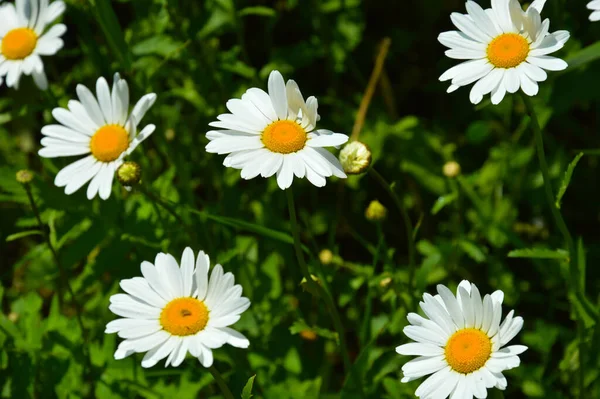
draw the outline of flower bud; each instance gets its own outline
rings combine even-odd
[[[165,131],[165,137],[167,141],[173,141],[175,137],[175,130],[170,128]]]
[[[392,283],[392,278],[390,277],[386,277],[379,281],[379,283],[380,287],[385,288],[390,285],[391,281]]]
[[[461,172],[461,169],[460,164],[454,161],[450,161],[446,163],[445,163],[443,167],[443,173],[446,177],[450,178],[454,178],[458,176]]]
[[[138,163],[128,161],[123,163],[117,170],[116,176],[118,181],[125,187],[130,187],[135,185],[139,183],[141,176],[141,168]]]
[[[377,200],[373,200],[366,209],[365,214],[367,220],[375,222],[381,221],[385,219],[387,215],[387,209]]]
[[[327,265],[331,263],[333,259],[333,255],[332,251],[328,249],[323,249],[319,254],[319,258],[321,262],[323,265]]]
[[[346,174],[360,174],[365,172],[370,165],[372,157],[371,152],[366,144],[356,141],[348,143],[340,152],[339,159]]]
[[[19,170],[16,174],[16,179],[19,183],[24,184],[28,184],[32,181],[34,176],[32,172],[28,170],[24,169],[25,170]]]

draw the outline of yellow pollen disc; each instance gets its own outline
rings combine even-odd
[[[482,331],[478,329],[469,328],[456,331],[449,339],[445,348],[445,354],[446,360],[454,371],[464,374],[469,374],[483,367],[491,355],[492,345],[490,338]]]
[[[287,120],[280,120],[270,124],[262,133],[261,139],[266,148],[273,152],[285,154],[296,152],[304,148],[307,138],[307,134],[303,128],[296,122]]]
[[[32,53],[36,47],[38,38],[35,32],[28,28],[18,28],[10,31],[6,34],[2,40],[1,52],[4,57],[10,60],[15,60],[24,59]]]
[[[160,323],[164,330],[172,335],[181,336],[186,336],[195,334],[205,328],[209,318],[209,312],[205,304],[201,301],[197,299],[189,297],[183,297],[172,300],[165,306],[160,315]]]
[[[523,36],[515,33],[506,33],[494,38],[489,44],[487,48],[487,58],[489,59],[490,63],[499,68],[512,68],[517,66],[526,60],[530,50],[529,44]]]
[[[90,143],[90,150],[96,159],[102,162],[110,162],[115,160],[129,147],[129,136],[126,130],[121,125],[106,125],[97,130],[96,132],[92,137]]]

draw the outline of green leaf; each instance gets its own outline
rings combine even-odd
[[[528,248],[526,249],[521,249],[513,250],[509,252],[508,257],[513,258],[526,258],[549,259],[555,259],[565,261],[569,261],[569,252],[561,249],[555,250],[544,248]]]
[[[253,375],[253,376],[249,378],[242,391],[242,396],[241,394],[242,399],[249,399],[253,396],[251,392],[252,392],[253,384],[256,377],[256,375]]]
[[[220,224],[241,229],[247,231],[255,233],[263,236],[269,238],[289,244],[293,244],[293,237],[286,233],[275,230],[239,219],[221,216],[205,213],[206,218],[214,221]]]
[[[574,309],[578,316],[576,316],[584,322],[585,328],[589,328],[594,326],[598,317],[598,313],[593,305],[587,299],[583,297],[579,297],[575,294],[569,294],[568,297]]]
[[[465,240],[460,240],[458,244],[462,250],[474,260],[478,263],[483,263],[486,259],[486,254],[482,250],[482,249],[475,244],[469,241]]]
[[[434,194],[443,195],[446,190],[446,180],[443,178],[433,173],[428,169],[416,163],[409,161],[405,161],[401,163],[401,169],[405,172],[412,175],[415,179],[429,191]]]
[[[305,321],[301,319],[294,322],[289,329],[291,334],[295,335],[303,331],[309,330],[313,332],[317,335],[323,338],[329,339],[338,340],[338,333],[334,332],[327,329],[314,326],[311,327],[307,325]]]
[[[584,244],[582,238],[577,239],[577,266],[579,270],[580,282],[579,280],[580,287],[585,287],[586,283],[586,257]]]
[[[33,235],[42,235],[42,231],[35,229],[37,230],[31,230],[15,233],[10,235],[6,238],[6,242],[9,242],[17,240],[21,238]]]
[[[573,55],[569,57],[565,60],[569,65],[567,71],[571,71],[578,67],[593,61],[600,58],[600,41],[582,49]]]
[[[239,11],[239,16],[255,15],[259,16],[274,17],[276,16],[276,11],[273,9],[268,7],[262,6],[254,6],[250,7],[246,7]]]
[[[163,35],[157,35],[141,42],[136,44],[132,49],[133,55],[146,55],[153,54],[160,55],[165,57],[171,54],[181,47],[183,43],[175,41],[171,37]]]
[[[583,155],[584,155],[581,151],[573,160],[568,166],[567,170],[565,172],[555,203],[556,207],[560,209],[561,205],[561,200],[565,193],[569,185],[575,168],[577,164]]]
[[[115,54],[125,68],[130,69],[132,62],[132,57],[126,42],[125,41],[123,32],[112,6],[110,0],[95,0],[95,6],[97,19],[111,49]]]
[[[431,214],[434,215],[436,214],[443,209],[443,208],[452,203],[458,198],[458,194],[457,192],[453,192],[453,193],[446,195],[440,196],[436,201],[433,207],[432,206]]]

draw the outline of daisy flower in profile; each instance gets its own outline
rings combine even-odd
[[[343,168],[335,156],[323,147],[338,146],[348,141],[348,136],[323,129],[316,129],[316,124],[319,119],[317,98],[311,96],[305,101],[295,81],[289,80],[285,83],[281,74],[277,71],[271,71],[268,82],[268,93],[258,88],[249,88],[241,98],[229,100],[226,105],[230,113],[220,115],[209,125],[223,130],[211,130],[205,135],[210,141],[206,148],[209,153],[229,154],[224,161],[225,166],[241,170],[241,178],[251,179],[260,175],[266,178],[276,174],[279,187],[285,189],[291,186],[294,176],[307,179],[318,188],[326,184],[326,177],[334,176],[346,178]]]
[[[250,300],[241,296],[243,287],[234,284],[234,276],[229,272],[224,274],[222,266],[217,264],[208,278],[210,263],[208,255],[200,251],[195,262],[193,251],[188,247],[183,252],[180,268],[174,256],[160,252],[156,257],[154,265],[145,261],[141,264],[142,277],[122,280],[120,286],[128,294],[116,294],[111,296],[109,309],[122,318],[107,323],[105,333],[116,333],[125,340],[120,343],[114,355],[116,359],[122,359],[134,353],[146,352],[141,363],[144,368],[153,366],[166,357],[165,367],[171,366],[176,367],[180,365],[188,352],[199,360],[204,367],[210,367],[213,362],[213,350],[227,344],[240,348],[247,348],[250,342],[240,333],[228,327],[238,321],[241,315],[250,305]]]
[[[18,88],[21,75],[32,75],[37,86],[44,91],[48,85],[41,56],[50,56],[56,54],[64,45],[61,36],[68,30],[64,24],[55,24],[49,30],[45,29],[65,12],[65,3],[61,1],[55,1],[51,3],[47,0],[16,0],[15,4],[8,3],[0,5],[0,86],[5,78],[8,87]]]
[[[413,355],[418,356],[401,367],[404,375],[402,382],[407,382],[430,375],[418,388],[415,393],[417,397],[427,399],[467,399],[487,397],[487,389],[495,387],[504,391],[508,384],[502,372],[519,366],[520,362],[519,355],[528,348],[520,345],[506,346],[522,328],[524,320],[520,317],[514,317],[512,309],[501,324],[503,294],[501,290],[482,298],[476,286],[465,280],[460,283],[455,297],[449,289],[441,284],[436,287],[439,295],[433,296],[426,293],[420,306],[427,318],[411,312],[407,317],[410,325],[404,328],[404,333],[415,342],[398,346],[395,351],[402,355]]]
[[[115,172],[123,162],[124,157],[129,155],[141,142],[154,132],[155,125],[147,125],[138,134],[137,126],[156,99],[155,93],[144,95],[129,114],[129,89],[126,81],[116,73],[114,77],[112,92],[105,78],[98,78],[96,86],[96,97],[88,88],[80,84],[76,89],[79,100],[69,100],[68,109],[56,108],[51,113],[60,124],[44,126],[41,132],[45,136],[41,141],[43,148],[38,151],[39,155],[46,158],[87,155],[62,169],[55,178],[55,186],[65,187],[65,193],[69,196],[88,182],[87,195],[88,199],[93,199],[97,193],[101,199],[109,199]]]
[[[474,83],[470,93],[470,101],[474,104],[480,103],[484,95],[491,93],[492,104],[499,104],[507,92],[514,93],[520,89],[529,96],[537,95],[539,88],[537,83],[546,80],[547,74],[545,70],[556,71],[564,70],[568,65],[564,60],[547,55],[562,48],[571,35],[566,31],[549,32],[550,21],[546,19],[542,22],[540,15],[546,0],[534,0],[525,13],[517,0],[491,0],[492,8],[484,10],[475,2],[470,0],[465,3],[468,14],[453,13],[450,18],[459,31],[442,32],[437,39],[445,46],[451,48],[445,53],[448,57],[467,61],[451,68],[440,77],[440,81],[452,81],[447,92],[452,92],[460,87]]]
[[[596,21],[600,20],[600,0],[593,0],[587,4],[587,8],[593,11],[592,12],[590,16],[590,18],[589,16],[590,21]]]

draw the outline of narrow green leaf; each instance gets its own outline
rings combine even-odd
[[[486,254],[482,250],[482,249],[475,244],[469,241],[465,240],[460,240],[458,244],[463,251],[470,257],[478,263],[483,263],[486,259]]]
[[[527,249],[521,249],[513,250],[509,252],[508,257],[513,258],[526,258],[549,259],[555,259],[565,261],[569,261],[569,256],[568,251],[562,250],[563,249],[554,250],[543,248],[529,248]]]
[[[21,238],[22,238],[33,235],[42,235],[42,231],[35,229],[37,230],[31,230],[15,233],[10,235],[6,238],[6,242],[9,242],[17,240]]]
[[[589,328],[594,326],[598,317],[598,313],[591,311],[596,309],[587,299],[582,297],[578,299],[578,296],[574,294],[568,294],[569,300],[573,306],[573,307],[579,318],[584,322],[585,328]]]
[[[251,392],[252,392],[253,384],[256,377],[256,375],[253,375],[253,376],[249,378],[243,389],[241,397],[243,398],[241,399],[249,399],[253,396]]]
[[[561,205],[561,200],[565,193],[569,185],[575,168],[577,164],[583,155],[584,155],[581,151],[573,160],[568,166],[567,170],[565,172],[555,203],[556,207],[560,209]]]
[[[309,330],[313,332],[318,336],[328,339],[332,339],[336,341],[338,340],[338,333],[334,332],[327,329],[315,326],[308,326],[305,321],[301,319],[294,322],[289,329],[291,334],[294,335],[298,334],[303,331]]]
[[[584,244],[582,238],[577,239],[577,265],[579,270],[580,282],[579,280],[580,287],[585,287],[586,281],[585,283],[586,275],[586,257]]]
[[[262,226],[234,218],[214,215],[206,213],[205,216],[209,219],[224,225],[237,228],[258,234],[262,236],[293,245],[293,237],[286,233],[275,230]]]
[[[434,215],[438,213],[440,211],[445,207],[453,202],[458,198],[458,194],[457,192],[453,192],[453,193],[446,195],[440,196],[436,201],[433,207],[432,206],[431,214]]]
[[[276,16],[276,11],[273,9],[268,7],[262,6],[253,6],[249,7],[246,7],[239,11],[239,16],[255,15],[259,16],[274,17]]]
[[[132,57],[126,42],[125,41],[123,32],[111,3],[110,0],[95,0],[95,7],[97,19],[111,49],[115,54],[125,68],[130,69],[132,62]]]
[[[423,186],[430,192],[439,195],[443,195],[446,190],[446,181],[444,178],[440,177],[433,173],[428,169],[414,162],[408,161],[401,162],[401,169],[405,172],[411,175]]]
[[[600,58],[600,41],[582,49],[576,53],[565,60],[569,65],[567,71],[571,71],[578,67],[586,64]]]

